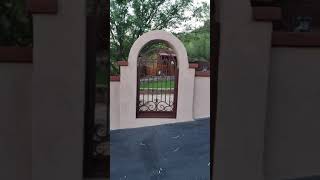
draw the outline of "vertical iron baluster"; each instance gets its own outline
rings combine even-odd
[[[141,91],[140,89],[141,85],[141,60],[143,59],[138,59],[138,77],[137,75],[138,79],[139,86],[136,88],[139,88],[138,91],[139,92],[138,95],[139,100],[138,104],[138,108],[137,106],[138,110],[138,114],[140,110],[140,103],[141,99],[140,101]]]
[[[161,91],[161,74],[162,73],[157,73],[157,88],[156,92],[157,90],[156,95],[157,103],[161,102],[162,101],[158,99]],[[159,71],[161,72],[162,71],[161,62],[161,57],[157,51],[158,55],[157,53],[157,68],[158,66],[157,71],[159,72]],[[157,110],[158,112],[158,109]]]
[[[172,106],[174,99],[173,100],[174,97],[172,95],[172,88],[174,85],[172,82],[172,73],[174,66],[174,64],[170,63],[171,64],[170,71],[171,69],[170,76],[171,74],[170,80],[169,84],[170,82],[170,87],[169,85],[170,89],[170,101],[171,101],[170,105]],[[172,55],[170,61],[173,62],[174,62],[173,59]]]
[[[170,82],[170,97],[171,103],[170,104],[172,107],[174,99],[172,98],[175,98],[171,95],[174,87],[173,80],[171,77]],[[171,69],[172,72],[171,73],[172,76],[174,72],[175,62],[173,61],[174,64],[171,64],[172,68],[171,66],[172,71]]]
[[[152,76],[152,71],[150,72],[150,74],[148,74],[148,101],[150,102],[150,89],[152,89],[150,88],[150,76]],[[148,64],[148,66],[151,64]],[[149,60],[149,59],[148,59]],[[149,62],[148,63],[149,63]],[[149,109],[148,109],[149,110]]]
[[[172,79],[171,74],[171,65],[172,67],[171,60],[171,54],[169,55],[168,66],[168,84],[169,84],[167,89],[168,95],[169,93],[168,102],[170,106],[171,96],[171,77]]]
[[[158,74],[157,75],[157,90],[156,99],[158,99],[159,95],[159,87],[160,89],[160,93],[161,91],[161,75],[160,73]],[[161,61],[161,57],[158,53],[157,55],[157,59],[158,57],[157,62],[158,60],[157,65],[160,67],[157,69],[161,69],[159,71],[161,72],[162,70]],[[160,103],[161,101],[162,100],[157,100],[157,103]],[[158,108],[155,110],[158,111]],[[160,86],[159,84],[160,81]]]
[[[143,106],[145,102],[144,97],[145,96],[144,87],[143,88],[142,84],[144,84],[144,79],[143,78],[146,78],[143,76],[145,72],[141,72],[143,81],[141,81],[141,84],[142,88],[141,87],[142,95],[142,105],[140,106]],[[144,64],[143,63],[143,59],[141,59],[140,66],[142,66],[142,71],[144,71],[146,69]]]
[[[136,113],[140,112],[139,111],[139,107],[138,109],[140,102],[140,93],[141,93],[139,88],[140,82],[140,73],[139,58],[137,61],[137,93],[136,93],[137,95],[136,100],[137,98],[136,107]]]
[[[151,99],[152,103],[154,103],[154,98],[153,97],[154,91],[154,87],[153,89],[154,85],[153,81],[154,77],[155,67],[154,68],[155,63],[154,59],[151,59],[153,72],[151,78],[151,93],[152,93],[151,97],[152,101]]]
[[[142,79],[141,74],[141,61],[138,61],[138,72],[139,70],[138,74],[139,72],[138,78],[139,76],[139,82],[138,80],[139,86],[139,90],[138,88],[139,94],[139,105],[140,107],[141,98],[140,100],[141,96],[141,93],[143,96],[143,91],[142,93],[140,86],[141,88],[142,83],[141,85],[141,77]]]
[[[139,81],[139,86],[140,84],[139,88],[139,92],[141,92],[142,96],[142,102],[141,106],[143,106],[144,102],[144,97],[143,86],[142,86],[144,81],[143,80],[143,69],[144,71],[143,61],[142,63],[143,59],[140,59],[139,64],[140,73],[139,78],[140,76]],[[139,99],[141,95],[139,93]],[[139,105],[140,107],[140,104]],[[140,108],[139,109],[140,111]]]
[[[164,102],[167,103],[167,86],[166,88],[167,83],[168,71],[168,60],[169,60],[167,57],[166,61],[163,62],[165,70],[165,74],[164,81],[163,86],[164,84]]]
[[[163,83],[164,69],[165,69],[164,64],[164,60],[165,62],[164,57],[165,56],[161,55],[161,69],[162,75],[161,73],[160,80],[161,85],[160,89],[161,87],[160,91],[161,97],[161,102],[163,102],[163,95],[164,91],[162,90],[164,89],[163,85],[164,87]]]
[[[146,77],[147,79],[148,69],[146,65],[145,60],[146,59],[142,59],[143,61],[142,60],[143,64],[141,65],[143,65],[145,69],[143,83],[144,83],[143,92],[144,92],[143,97],[143,106],[147,103],[147,99],[146,101],[145,96],[147,95],[146,86],[147,81]]]
[[[166,56],[164,55],[162,55],[162,69],[163,73],[161,79],[161,86],[162,84],[161,91],[162,97],[161,101],[164,102],[165,102],[165,97],[166,99],[165,94],[165,89],[164,91],[165,87],[165,79],[164,81],[165,75],[165,66]],[[164,97],[164,101],[163,99]]]
[[[156,85],[155,98],[155,103],[158,103],[158,99],[157,101],[158,97],[158,93],[157,90],[158,92],[158,87],[159,83],[158,80],[159,82],[158,77],[156,73]],[[157,107],[155,111],[158,111]]]
[[[149,69],[146,61],[144,58],[143,63],[144,61],[144,65],[146,68],[146,73],[144,79],[144,84],[145,82],[144,89],[144,96],[147,96],[145,97],[146,99],[144,105],[147,105],[148,99],[148,75]]]
[[[173,63],[174,61],[173,68],[173,73],[172,71],[173,77],[172,81],[173,87],[172,85],[173,88],[171,90],[173,95],[172,96],[172,104],[173,108],[172,109],[174,108],[174,101],[176,101],[174,94],[175,86],[176,86],[175,82],[175,78],[177,78],[175,74],[176,73],[177,61],[176,63],[174,56],[173,59]]]
[[[138,98],[137,99],[139,102],[138,106],[137,113],[140,117],[176,117],[176,113],[178,84],[178,74],[177,59],[171,51],[165,51],[166,53],[160,55],[161,51],[153,50],[151,55],[147,53],[140,57],[138,63],[138,94],[137,92]],[[164,106],[160,108],[159,105],[161,102]]]

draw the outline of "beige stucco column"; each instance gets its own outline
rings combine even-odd
[[[33,49],[34,56],[32,78],[32,180],[81,180],[82,176],[84,125],[85,69],[85,57],[86,47],[85,43],[86,33],[86,0],[58,0],[58,14],[54,15],[33,15],[34,44]]]
[[[173,123],[193,120],[193,104],[194,84],[195,70],[189,68],[189,65],[187,57],[187,53],[185,48],[181,41],[170,33],[164,31],[156,30],[144,34],[137,39],[130,50],[128,62],[128,66],[122,66],[120,72],[121,75],[120,80],[120,128],[131,128],[152,125],[156,125],[168,123]],[[177,115],[176,119],[154,118],[136,118],[136,106],[137,84],[137,59],[141,49],[148,43],[156,40],[161,40],[167,43],[171,46],[177,55],[178,64],[179,72],[178,89],[177,110]]]
[[[264,180],[264,138],[265,124],[267,112],[267,100],[269,73],[269,68],[271,52],[271,36],[272,26],[271,22],[255,22],[252,16],[252,8],[249,0],[218,0],[218,19],[220,23],[220,49],[218,85],[218,105],[216,125],[216,136],[214,156],[214,180],[232,180],[236,179],[251,180]]]

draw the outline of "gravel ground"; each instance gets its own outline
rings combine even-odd
[[[210,170],[209,166],[210,156],[210,132],[209,119],[203,119],[190,122],[139,128],[118,130],[111,131],[111,145],[110,149],[111,157],[111,180],[209,180]]]

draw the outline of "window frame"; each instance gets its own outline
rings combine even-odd
[[[292,32],[284,30],[279,31],[277,30],[273,30],[272,35],[272,46],[275,47],[320,47],[320,32]],[[254,21],[261,21],[272,22],[274,27],[277,22],[285,21],[285,18],[283,14],[283,9],[280,5],[280,0],[252,0],[251,3],[253,10],[252,9],[253,17]]]

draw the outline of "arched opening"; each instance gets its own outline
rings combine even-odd
[[[178,66],[177,57],[175,52],[165,41],[161,41],[152,41],[146,44],[141,50],[138,56],[137,61],[137,83],[136,116],[139,118],[176,118],[177,110],[178,77]]]
[[[120,120],[121,118],[120,126],[125,127],[137,127],[144,126],[147,124],[156,124],[171,123],[177,121],[184,121],[191,120],[193,117],[192,110],[193,100],[192,96],[194,87],[194,74],[190,73],[188,59],[186,49],[181,41],[171,33],[160,30],[156,30],[145,33],[136,40],[130,50],[127,67],[123,68],[121,71],[121,76],[120,93],[122,94],[120,97]],[[175,86],[172,89],[176,90],[174,108],[175,113],[161,112],[158,111],[154,112],[137,113],[139,100],[137,100],[138,94],[140,88],[137,80],[138,78],[138,59],[142,57],[142,54],[147,52],[148,46],[161,42],[163,47],[165,47],[175,54],[176,62],[175,60],[176,71],[175,80],[180,82],[174,82]],[[161,86],[161,83],[152,83],[158,88],[152,89],[152,85],[142,85],[150,87],[149,89],[154,93],[159,90],[163,92],[165,90]],[[132,121],[132,117],[139,119],[139,121]],[[164,100],[164,95],[161,96]],[[177,92],[179,88],[179,94]],[[149,118],[155,118],[152,120]],[[144,120],[146,118],[149,120]],[[152,93],[150,98],[151,100]],[[163,82],[162,86],[164,86]]]

